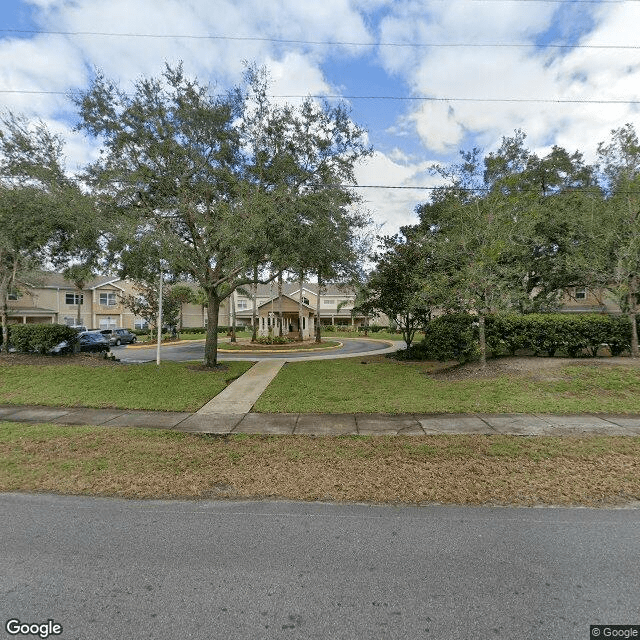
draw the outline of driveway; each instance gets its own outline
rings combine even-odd
[[[218,360],[232,360],[253,361],[267,359],[282,359],[289,361],[342,358],[355,356],[386,353],[402,349],[406,344],[402,341],[398,341],[394,344],[380,340],[360,338],[336,338],[343,344],[340,348],[318,353],[308,351],[304,352],[271,352],[263,354],[251,353],[218,353]],[[186,341],[176,345],[163,345],[161,349],[161,360],[178,361],[204,360],[204,341],[195,341],[191,343]],[[137,363],[155,361],[156,357],[156,346],[146,348],[112,347],[112,351],[122,362]]]

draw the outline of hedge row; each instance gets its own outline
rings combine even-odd
[[[485,317],[485,337],[487,346],[494,356],[505,352],[513,355],[519,350],[527,350],[539,355],[553,356],[559,351],[564,351],[571,357],[578,357],[585,352],[594,357],[602,345],[606,345],[613,357],[630,350],[631,326],[627,316],[612,316],[596,314],[569,315],[565,314],[496,314]],[[468,314],[446,314],[434,319],[426,327],[423,341],[412,346],[410,356],[426,359],[469,361],[479,357],[479,344],[477,318]]]
[[[55,324],[13,324],[9,326],[9,343],[17,352],[24,353],[36,353],[45,354],[58,344],[64,341],[72,343],[77,341],[78,332],[73,328],[65,325]]]
[[[519,349],[531,350],[536,355],[545,354],[552,357],[560,350],[564,350],[571,357],[579,357],[585,350],[594,357],[601,345],[607,345],[612,355],[616,356],[630,349],[631,337],[631,326],[627,316],[612,316],[596,314],[573,315],[559,314],[533,314],[520,316],[507,314],[488,316],[486,320],[486,338],[488,347],[496,354],[505,350],[512,355]]]

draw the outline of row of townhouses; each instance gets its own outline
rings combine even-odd
[[[96,329],[120,328],[137,329],[146,328],[146,321],[133,313],[123,305],[123,295],[136,294],[133,282],[107,276],[96,277],[80,291],[60,274],[48,272],[36,286],[8,294],[9,321],[13,323],[57,323]],[[281,318],[283,335],[297,334],[299,330],[300,285],[296,283],[283,283],[281,296],[276,281],[257,287],[256,300],[259,334],[265,335],[272,331],[279,334]],[[346,287],[330,285],[321,291],[319,319],[320,325],[349,326],[360,326],[366,322],[363,315],[353,313],[354,292]],[[568,290],[559,309],[564,312],[581,313],[589,312],[618,314],[621,310],[612,296],[600,291],[577,287]],[[230,326],[235,318],[235,326],[251,326],[253,299],[236,291],[221,307],[218,320],[219,325]],[[318,319],[317,307],[318,295],[317,284],[304,282],[302,290],[302,332],[304,337],[312,336]],[[207,311],[202,305],[185,303],[182,310],[182,327],[202,327],[207,325]],[[369,319],[370,323],[387,325],[389,321],[384,315]]]
[[[10,323],[57,323],[96,329],[123,328],[134,329],[146,329],[146,321],[136,315],[122,303],[124,295],[136,295],[135,283],[108,276],[100,276],[88,281],[81,291],[59,273],[46,273],[37,285],[10,293],[8,305]],[[283,283],[281,296],[276,282],[257,286],[256,301],[259,333],[265,335],[272,331],[279,334],[281,318],[283,335],[298,334],[299,328],[300,285],[295,283]],[[353,314],[354,292],[346,287],[330,285],[321,291],[319,320],[322,325],[359,326],[365,323],[364,315]],[[235,326],[251,326],[253,309],[253,297],[236,292],[221,307],[218,320],[219,325],[230,326],[235,318]],[[317,321],[318,287],[313,283],[304,283],[302,290],[302,331],[304,338],[313,335]],[[182,309],[182,327],[202,327],[207,325],[207,311],[201,304],[185,303]],[[388,324],[387,317],[378,317],[369,321]]]

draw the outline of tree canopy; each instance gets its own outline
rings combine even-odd
[[[167,67],[160,78],[141,78],[130,96],[99,74],[90,89],[77,99],[81,117],[79,128],[103,141],[104,155],[88,169],[87,178],[119,231],[111,248],[122,257],[131,253],[131,246],[140,251],[140,239],[151,233],[160,239],[161,255],[175,276],[187,276],[199,284],[208,297],[208,322],[204,363],[212,367],[217,361],[217,325],[220,303],[238,287],[254,282],[255,273],[276,272],[284,268],[295,269],[305,261],[302,256],[309,250],[308,229],[318,222],[316,201],[327,201],[327,193],[349,205],[354,197],[340,184],[353,177],[353,164],[366,153],[362,131],[351,123],[343,107],[320,106],[307,99],[300,108],[272,106],[267,99],[265,75],[250,67],[247,76],[248,85],[220,97],[212,96],[207,86],[185,76],[181,67]],[[338,207],[331,211],[350,228],[358,221]]]

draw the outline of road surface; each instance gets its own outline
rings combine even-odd
[[[309,639],[387,640],[501,638],[508,640],[588,640],[590,624],[640,624],[640,509],[489,508],[432,506],[419,508],[286,502],[140,501],[0,493],[1,522],[0,587],[3,621],[13,618],[28,623],[51,620],[63,626],[63,640],[99,640],[127,638],[233,640],[282,638]]]
[[[252,353],[241,353],[219,352],[218,356],[219,360],[246,360],[253,361],[268,358],[284,358],[288,360],[301,360],[320,357],[329,359],[339,357],[345,357],[367,353],[387,352],[391,345],[385,341],[358,339],[339,339],[343,344],[341,348],[317,352],[311,351],[298,352],[292,351],[286,352],[272,352],[260,354]],[[204,341],[185,342],[174,345],[163,345],[161,349],[161,359],[173,361],[191,361],[204,359]],[[112,346],[111,351],[123,362],[147,362],[156,360],[156,347],[142,348],[138,347],[132,348]],[[391,350],[404,347],[404,342],[398,341]]]

